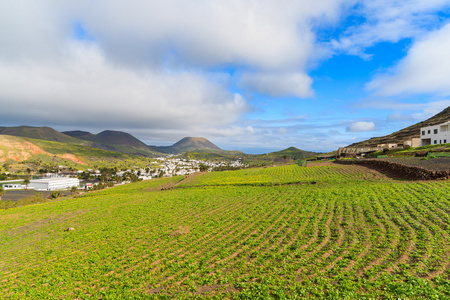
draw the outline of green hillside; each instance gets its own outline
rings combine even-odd
[[[215,173],[201,173],[188,177],[176,177],[137,183],[86,194],[65,200],[0,211],[0,254],[0,293],[4,298],[25,299],[184,299],[188,298],[245,299],[448,299],[450,295],[450,218],[448,214],[450,185],[446,181],[430,182],[413,182],[393,180],[379,173],[357,166],[315,164],[311,167],[287,166]]]
[[[302,150],[301,150],[295,147],[291,147],[280,151],[269,153],[269,155],[277,157],[281,157],[286,156],[294,160],[306,158],[314,156],[318,154],[319,153]]]
[[[61,160],[56,157],[51,158],[51,162],[64,162],[63,165],[70,166],[79,169],[93,168],[94,166],[101,167],[113,167],[124,168],[133,166],[134,167],[143,167],[151,164],[152,160],[148,158],[100,149],[81,145],[60,143],[41,140],[36,140],[28,139],[29,141],[43,149],[49,153],[56,155],[70,154],[80,159],[80,160],[86,164],[79,164],[72,162],[68,159]],[[48,161],[47,157],[38,156],[27,160],[34,162],[39,160]]]
[[[221,161],[230,162],[239,159],[243,161],[243,163],[252,167],[259,166],[265,166],[277,163],[289,163],[296,160],[316,156],[318,153],[301,150],[295,147],[291,147],[287,149],[275,152],[264,154],[246,154],[240,151],[214,150],[189,151],[179,156],[180,158],[187,159],[214,161]]]

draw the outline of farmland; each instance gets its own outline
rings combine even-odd
[[[438,157],[434,158],[426,159],[418,157],[397,157],[393,158],[380,158],[380,160],[385,160],[391,162],[403,164],[409,166],[420,167],[429,170],[441,170],[450,171],[450,157]]]
[[[195,176],[167,178],[117,187],[60,201],[0,211],[0,253],[0,293],[6,298],[21,299],[56,298],[151,298],[282,298],[353,299],[367,298],[386,299],[448,299],[450,295],[450,184],[446,181],[411,181],[393,180],[380,173],[355,165],[317,164],[306,169],[295,165],[215,173],[203,173]]]

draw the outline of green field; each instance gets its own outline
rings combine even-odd
[[[158,299],[187,298],[292,299],[450,299],[450,186],[448,181],[414,182],[395,180],[359,166],[319,165],[306,168],[291,166],[211,173],[141,182],[82,195],[76,198],[0,211],[0,298],[24,299]],[[75,231],[64,231],[69,227],[74,227]]]

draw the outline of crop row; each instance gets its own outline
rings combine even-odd
[[[216,172],[208,174],[208,176],[200,176],[195,180],[190,180],[180,184],[181,187],[198,186],[217,186],[242,185],[255,186],[304,183],[319,182],[327,182],[332,183],[345,182],[351,180],[365,180],[378,181],[388,179],[384,175],[374,172],[368,172],[365,168],[358,166],[336,165],[331,165],[307,167],[300,167],[296,165],[289,165],[285,166],[268,168],[248,169],[236,171],[222,172]]]
[[[447,297],[450,274],[450,188],[447,182],[422,182],[416,183],[376,181],[362,185],[352,182],[340,185],[277,186],[265,187],[242,186],[204,187],[158,191],[145,188],[145,183],[138,183],[138,194],[126,187],[61,202],[22,208],[0,214],[2,228],[0,232],[2,259],[0,263],[0,286],[2,294],[12,298],[54,298],[159,297],[225,296],[248,297],[285,295],[324,298],[395,297]],[[300,172],[314,172],[323,178],[332,178],[335,171],[345,177],[352,166],[311,171],[305,168]],[[292,176],[293,170],[286,167],[279,170],[262,169],[280,178]],[[215,174],[212,179],[203,177],[203,182],[213,182]],[[69,226],[75,227],[75,231],[63,231]],[[231,175],[221,173],[232,182]],[[20,219],[25,214],[28,220]]]

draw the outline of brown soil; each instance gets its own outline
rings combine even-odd
[[[0,156],[0,161],[4,162],[8,159],[12,159],[12,160],[20,162],[28,159],[32,156],[40,154],[44,154],[51,155],[43,150],[30,142],[24,140],[16,137],[4,135],[0,135],[0,140],[2,148],[3,149],[0,153],[1,157]]]
[[[78,158],[74,155],[73,154],[65,153],[66,154],[58,155],[58,156],[63,158],[66,159],[70,160],[76,163],[83,164],[81,165],[86,165],[88,164]]]
[[[40,154],[49,156],[53,156],[53,154],[46,152],[46,151],[30,142],[17,137],[5,135],[0,135],[0,144],[2,148],[0,151],[0,162],[5,162],[9,159],[19,162],[25,161],[32,157]],[[57,156],[67,159],[80,164],[86,165],[87,164],[72,154],[66,153]]]

